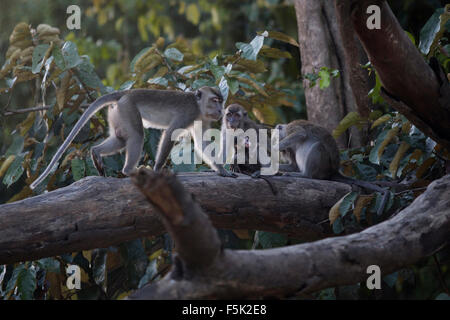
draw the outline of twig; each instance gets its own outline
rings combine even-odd
[[[42,111],[47,110],[51,108],[53,106],[47,105],[46,106],[36,107],[27,108],[11,110],[5,110],[4,116],[10,116],[18,114],[22,114],[24,113]],[[84,104],[79,106],[82,108],[86,108],[90,105],[88,104]]]

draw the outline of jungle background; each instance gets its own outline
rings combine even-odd
[[[340,71],[325,65],[314,73],[302,74],[295,9],[292,2],[280,0],[237,1],[233,0],[201,1],[112,0],[76,1],[82,12],[81,30],[68,30],[66,26],[66,8],[74,2],[67,0],[46,1],[2,0],[3,8],[0,12],[0,136],[0,204],[17,201],[33,195],[28,186],[44,168],[87,104],[100,95],[114,90],[143,87],[161,88],[196,89],[204,85],[217,85],[227,98],[227,104],[237,102],[247,108],[252,118],[269,125],[308,117],[302,80],[310,79],[310,85],[325,89],[340,75]],[[350,113],[334,132],[336,139],[351,126],[360,126],[363,120],[370,123],[370,143],[343,151],[341,156],[344,173],[365,180],[383,179],[397,181],[414,176],[416,191],[391,194],[382,216],[375,216],[382,195],[361,196],[354,192],[345,197],[332,224],[335,234],[344,234],[357,231],[386,219],[408,205],[432,181],[446,173],[440,148],[386,103],[379,95],[380,84],[369,64],[360,66],[371,74],[374,89],[370,93],[374,109],[367,120]],[[172,239],[166,236],[134,240],[115,247],[73,253],[51,258],[0,266],[0,296],[4,299],[121,299],[150,281],[156,281],[167,272],[171,264]],[[322,299],[449,299],[450,257],[448,248],[417,264],[384,277],[383,289],[371,291],[360,285],[329,288],[307,298]],[[450,73],[448,36],[450,27],[438,35],[427,30],[432,29],[433,18],[442,14],[445,1],[433,0],[388,1],[397,18],[414,43],[418,46],[430,37],[439,37],[439,50],[429,54],[436,56],[446,71]],[[106,135],[105,111],[79,134],[58,167],[34,193],[60,188],[89,175],[97,175],[88,154],[90,148]],[[226,248],[263,249],[298,243],[284,235],[251,230],[219,230],[221,238]],[[160,133],[156,130],[148,130],[141,164],[152,166]],[[82,290],[67,290],[65,269],[68,264],[78,264],[82,271]],[[123,164],[123,154],[104,158],[108,176],[117,176]],[[169,164],[174,171],[199,171],[208,169],[204,166]],[[32,107],[41,108],[38,112],[20,111]],[[31,43],[32,34],[39,39],[38,43]]]

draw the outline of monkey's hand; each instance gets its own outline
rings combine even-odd
[[[238,175],[232,172],[230,172],[224,169],[225,168],[220,168],[217,172],[219,173],[217,174],[223,177],[227,177],[236,178],[238,177]]]

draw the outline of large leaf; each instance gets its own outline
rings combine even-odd
[[[24,137],[16,134],[13,138],[13,141],[7,150],[5,154],[5,156],[14,155],[20,154],[22,152],[24,145]]]
[[[288,239],[286,235],[268,232],[260,231],[258,233],[258,239],[259,243],[263,249],[265,249],[284,246],[287,244]]]
[[[68,41],[66,42],[65,42],[61,50],[64,60],[66,69],[70,69],[75,67],[78,66],[83,63],[83,59],[79,56],[77,46],[72,42]]]
[[[81,179],[85,176],[85,164],[83,160],[78,158],[76,158],[71,160],[71,168],[73,177],[75,181],[77,181]]]
[[[24,171],[23,164],[22,166],[24,159],[24,155],[18,155],[9,167],[3,179],[3,183],[8,187],[9,187],[17,181],[22,175]]]
[[[420,39],[419,48],[423,54],[427,55],[431,53],[446,30],[445,26],[450,19],[450,4],[447,4],[445,8],[437,9],[422,29],[420,33]]]
[[[249,60],[256,60],[257,56],[263,45],[264,41],[264,36],[257,35],[249,44],[244,43],[240,42],[236,43],[236,47],[242,51],[242,57]]]
[[[40,72],[44,63],[46,53],[50,46],[47,44],[42,44],[37,46],[36,46],[33,52],[32,59],[32,73],[36,74]]]
[[[183,53],[181,52],[176,48],[172,47],[165,50],[164,55],[169,59],[179,62],[183,61],[183,57],[184,57]]]
[[[79,78],[82,83],[88,87],[95,89],[99,89],[102,94],[106,94],[108,92],[107,91],[101,80],[95,71],[94,67],[88,59],[83,59],[81,63],[77,66],[77,73]]]
[[[29,300],[33,299],[33,295],[36,288],[36,273],[35,269],[30,267],[31,268],[23,269],[19,272],[17,279],[17,283],[18,293],[20,294],[20,298],[23,300]]]

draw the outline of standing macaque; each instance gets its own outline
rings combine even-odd
[[[193,123],[197,120],[202,121],[202,127],[204,131],[210,128],[211,122],[221,120],[223,108],[223,97],[218,89],[210,87],[203,87],[194,92],[185,92],[170,90],[137,89],[114,92],[101,97],[91,104],[82,115],[66,139],[60,147],[45,170],[30,186],[32,190],[46,178],[75,137],[93,115],[106,106],[110,106],[108,113],[109,137],[104,141],[91,149],[91,154],[94,164],[100,175],[104,175],[102,156],[111,155],[119,152],[124,148],[126,154],[125,163],[121,173],[128,176],[135,170],[141,157],[144,140],[144,128],[164,129],[159,144],[154,167],[155,172],[160,170],[164,165],[173,145],[172,134],[176,129],[186,129],[193,130]],[[233,177],[234,175],[224,169],[222,165],[216,163],[203,155],[205,162],[215,170],[220,176]],[[205,146],[203,141],[195,144],[200,146],[201,150],[195,150],[202,155]]]

